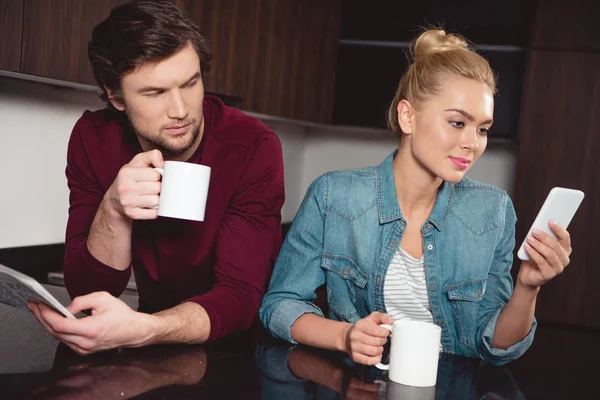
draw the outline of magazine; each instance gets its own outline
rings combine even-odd
[[[76,318],[49,292],[38,282],[34,279],[28,276],[10,268],[0,264],[0,302],[23,310],[30,311],[27,305],[29,301],[46,304],[54,309],[66,317],[74,319]]]

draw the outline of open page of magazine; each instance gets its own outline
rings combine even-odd
[[[0,264],[0,302],[23,310],[30,311],[26,304],[29,301],[46,304],[65,316],[74,319],[76,318],[49,292],[38,282],[34,279],[28,276],[10,268]]]

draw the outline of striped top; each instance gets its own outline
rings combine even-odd
[[[389,316],[395,320],[407,319],[424,322],[433,323],[433,316],[431,310],[431,306],[429,302],[423,255],[418,260],[405,251],[402,247],[399,247],[392,259],[385,278],[384,289],[384,300],[387,310]]]

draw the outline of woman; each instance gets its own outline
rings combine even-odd
[[[389,331],[377,325],[405,318],[431,322],[442,327],[441,346],[444,352],[481,358],[499,366],[522,355],[532,343],[536,325],[534,317],[536,298],[540,287],[560,273],[569,264],[570,236],[566,230],[554,223],[550,226],[559,239],[537,232],[527,240],[531,261],[521,263],[514,290],[510,270],[512,266],[516,217],[510,197],[501,189],[463,178],[485,149],[488,132],[493,122],[495,77],[487,61],[468,47],[464,38],[438,30],[427,30],[417,38],[413,49],[414,61],[403,76],[389,111],[389,126],[401,136],[399,147],[377,167],[326,173],[312,183],[282,247],[260,314],[263,324],[274,335],[291,342],[346,352],[358,363],[372,365],[380,361]],[[329,320],[314,303],[316,287],[326,284],[329,309]]]

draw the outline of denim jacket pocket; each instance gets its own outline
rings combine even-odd
[[[366,309],[363,292],[368,282],[369,278],[367,274],[361,270],[353,260],[345,256],[341,256],[324,253],[321,259],[321,267],[326,270],[327,282],[327,298],[330,311],[334,313],[338,318],[349,322],[353,322],[363,314]]]
[[[459,339],[464,345],[475,348],[477,339],[478,322],[478,317],[479,307],[486,290],[487,278],[480,278],[448,285],[447,290],[448,297],[452,306]]]

